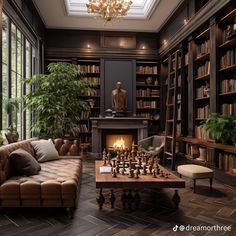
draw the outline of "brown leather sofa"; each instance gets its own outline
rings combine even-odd
[[[36,175],[28,176],[13,176],[9,160],[10,153],[16,149],[21,148],[27,151],[33,155],[36,155],[30,142],[38,138],[34,138],[23,141],[10,144],[0,147],[0,207],[64,207],[73,210],[76,206],[79,190],[82,166],[82,161],[79,156],[79,141],[77,140],[73,141],[60,139],[53,140],[54,144],[60,155],[60,159],[58,160],[51,161],[40,163],[41,167],[41,171]]]

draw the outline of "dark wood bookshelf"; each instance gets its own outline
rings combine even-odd
[[[221,68],[219,71],[223,72],[228,71],[232,71],[236,70],[236,64],[232,65],[224,68]]]
[[[210,28],[208,28],[202,32],[195,37],[196,40],[201,40],[208,39],[210,31]]]
[[[221,93],[220,92],[219,96],[235,96],[236,95],[236,91],[233,92]]]
[[[219,46],[219,48],[228,48],[235,47],[236,45],[236,38],[232,38],[234,39],[228,40],[226,41]]]
[[[210,53],[204,53],[200,55],[197,55],[196,59],[194,60],[197,61],[204,61],[210,58]]]
[[[199,98],[195,98],[195,101],[204,101],[210,99],[210,97],[203,97]]]
[[[210,74],[205,74],[207,75],[204,75],[200,77],[195,78],[195,80],[206,80],[210,78]]]

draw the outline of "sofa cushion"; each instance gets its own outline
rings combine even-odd
[[[43,140],[33,141],[31,143],[34,148],[36,152],[36,158],[38,161],[39,162],[43,162],[55,160],[59,159],[59,155],[51,139],[47,140]]]
[[[36,174],[40,171],[41,167],[39,164],[31,154],[24,150],[20,148],[11,153],[10,156],[10,164],[12,168],[13,172],[13,175],[27,175],[27,176]]]

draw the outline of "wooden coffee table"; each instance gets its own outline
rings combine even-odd
[[[138,207],[140,201],[140,197],[138,191],[142,189],[154,189],[173,188],[175,189],[173,198],[172,199],[177,209],[180,201],[180,197],[176,188],[185,188],[185,181],[180,178],[172,173],[162,166],[160,164],[159,167],[160,169],[165,175],[168,174],[168,178],[159,176],[159,175],[155,178],[151,175],[139,175],[139,179],[131,178],[127,175],[117,174],[116,178],[112,177],[112,174],[109,173],[103,174],[100,173],[100,167],[103,166],[103,161],[95,161],[96,181],[96,188],[100,188],[100,194],[97,200],[101,210],[105,199],[102,193],[103,188],[111,188],[111,194],[110,198],[111,202],[111,206],[114,207],[115,195],[114,197],[113,189],[123,189],[123,194],[121,198],[124,209],[126,204],[131,207],[132,202]],[[132,195],[131,190],[135,190],[135,196]],[[126,194],[126,190],[128,190],[128,194]]]

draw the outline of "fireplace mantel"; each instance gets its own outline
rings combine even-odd
[[[148,133],[148,119],[146,118],[134,117],[108,117],[110,118],[102,117],[91,117],[90,119],[92,122],[92,152],[95,153],[101,153],[102,143],[102,130],[105,129],[136,129],[137,131],[137,135],[138,141],[142,139],[147,137]]]

